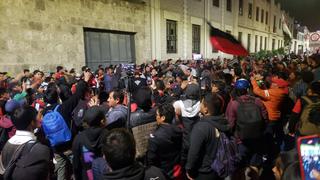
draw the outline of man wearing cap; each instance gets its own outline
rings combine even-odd
[[[226,112],[226,117],[232,129],[235,131],[238,131],[237,126],[238,117],[239,113],[238,109],[241,103],[242,106],[247,103],[254,103],[259,110],[261,119],[265,122],[268,118],[267,111],[265,107],[260,99],[249,95],[248,91],[250,87],[250,82],[243,78],[236,81],[235,86],[235,98],[230,101],[227,107]],[[241,157],[242,155],[242,160],[245,165],[249,165],[257,169],[262,163],[262,150],[261,137],[257,136],[249,139],[242,139],[238,136],[236,132],[236,137],[242,142],[239,146]],[[262,130],[260,135],[264,134]]]

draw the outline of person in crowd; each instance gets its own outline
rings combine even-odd
[[[9,117],[7,113],[5,107],[7,103],[6,101],[2,101],[0,100],[0,137],[0,154],[4,146],[8,140],[10,138],[15,134],[16,130],[16,129],[13,124],[10,115]],[[13,108],[12,112],[13,111],[21,105],[13,105],[12,110]]]
[[[113,75],[113,71],[114,71],[112,67],[107,67],[106,69],[106,73],[104,75],[103,79],[104,85],[104,89],[107,93],[111,92],[113,88],[112,81]]]
[[[105,115],[104,110],[98,106],[94,106],[85,111],[85,114],[83,118],[85,123],[87,127],[81,133],[77,134],[73,142],[72,148],[73,156],[73,169],[74,175],[76,180],[90,180],[94,177],[99,176],[94,173],[92,167],[92,163],[95,159],[102,158],[101,145],[102,141],[101,140],[101,134],[103,134],[103,128],[105,120]]]
[[[300,136],[305,135],[309,135],[316,134],[320,133],[320,127],[318,123],[319,121],[320,115],[315,110],[313,114],[311,109],[309,109],[308,106],[314,103],[316,103],[320,101],[320,82],[313,82],[307,91],[307,95],[302,97],[296,101],[296,103],[292,111],[292,115],[291,115],[288,128],[289,130],[289,134],[292,136],[296,135],[295,134]],[[301,126],[297,127],[297,125],[299,122]],[[308,122],[311,122],[310,126],[308,126]],[[304,114],[302,112],[306,111]],[[312,112],[307,112],[310,111]]]
[[[216,93],[221,99],[223,103],[222,110],[221,108],[222,112],[225,112],[228,104],[231,98],[230,93],[226,91],[225,83],[223,81],[219,80],[213,80],[211,83],[211,93]]]
[[[108,103],[110,108],[107,114],[106,115],[106,128],[110,130],[110,129],[117,128],[125,127],[126,126],[127,114],[128,113],[127,106],[126,108],[123,104],[124,99],[124,95],[122,91],[120,90],[114,90],[109,93]]]
[[[172,104],[163,104],[158,107],[156,113],[156,118],[158,125],[156,130],[150,136],[147,153],[147,164],[155,166],[159,168],[164,172],[172,179],[182,179],[182,168],[180,164],[180,157],[182,145],[182,129],[172,124],[175,114]]]
[[[218,130],[235,136],[242,160],[238,166],[241,174],[243,169],[250,170],[245,176],[253,172],[258,179],[257,168],[262,172],[260,179],[271,179],[273,163],[278,155],[282,142],[281,151],[292,149],[295,137],[319,133],[319,113],[315,110],[318,106],[319,86],[317,77],[319,68],[319,54],[313,54],[308,60],[312,68],[308,67],[306,57],[292,55],[283,57],[269,57],[258,59],[251,57],[246,57],[239,62],[221,57],[204,61],[182,60],[153,61],[135,65],[129,72],[120,65],[111,65],[102,72],[102,65],[91,71],[90,67],[84,66],[80,75],[74,67],[68,74],[61,65],[57,67],[56,72],[44,75],[40,69],[24,71],[11,78],[11,72],[0,72],[0,149],[14,134],[14,122],[10,123],[16,109],[31,104],[38,111],[37,120],[43,127],[34,130],[39,142],[50,145],[43,133],[46,122],[44,116],[60,105],[57,109],[74,137],[69,141],[51,148],[56,169],[55,174],[51,173],[52,179],[70,179],[72,174],[78,179],[135,179],[134,174],[150,172],[150,168],[137,165],[138,160],[144,166],[155,165],[170,179],[180,179],[179,173],[192,179],[220,179],[210,168],[209,156],[214,158],[214,154],[210,154],[213,146],[212,141],[217,142],[213,132],[209,136],[208,131]],[[101,142],[98,135],[101,129],[101,136],[105,137],[99,119],[104,121],[105,126],[104,131],[126,126],[137,144],[135,155],[131,154],[133,160],[120,167],[111,158],[119,159],[118,152],[112,152],[116,157],[105,157],[109,162],[105,161],[98,149],[105,141]],[[248,115],[253,116],[257,126],[250,129],[247,121],[251,121]],[[289,120],[288,135],[283,137],[284,126]],[[130,111],[122,104],[131,105],[127,101],[132,100]],[[253,132],[257,130],[262,134],[265,128],[264,138],[260,138],[261,134]],[[71,166],[71,156],[75,157],[73,168]],[[176,118],[171,118],[173,105]],[[251,87],[247,80],[252,76]],[[263,157],[260,150],[265,145]],[[257,97],[250,96],[251,90]],[[125,99],[126,92],[131,99]],[[265,166],[260,166],[263,158]],[[162,179],[161,175],[152,177]],[[182,130],[182,148],[180,142]],[[200,97],[205,97],[201,104]],[[91,112],[96,107],[100,110]],[[91,116],[85,120],[84,115]],[[45,73],[51,69],[43,69]],[[134,76],[127,79],[128,74]],[[116,138],[127,136],[122,134]],[[94,119],[95,114],[100,118]],[[151,167],[151,171],[158,171]],[[288,110],[291,115],[288,119]],[[73,143],[73,152],[70,150]],[[144,179],[143,175],[137,178]],[[102,118],[100,109],[104,115]],[[131,120],[127,121],[129,115]],[[115,142],[110,141],[109,145]]]
[[[132,128],[141,125],[156,121],[156,112],[154,108],[152,108],[152,93],[151,89],[147,87],[144,87],[139,89],[133,94],[133,98],[135,103],[137,107],[137,109],[132,112],[130,116],[130,122],[129,127]]]
[[[261,89],[258,85],[257,80],[261,80],[260,79],[261,76],[258,75],[251,77],[251,83],[253,87],[253,93],[259,97],[260,97],[267,110],[268,114],[268,121],[266,129],[266,133],[270,140],[269,140],[271,144],[275,144],[275,149],[276,147],[278,152],[279,151],[281,143],[282,143],[284,137],[283,126],[281,119],[281,105],[282,105],[284,101],[286,96],[288,96],[288,83],[284,78],[283,76],[279,76],[283,74],[284,73],[279,73],[279,75],[273,76],[271,79],[271,84],[269,88],[267,89]]]
[[[61,104],[59,102],[59,96],[58,89],[57,85],[53,83],[48,85],[48,89],[46,91],[44,95],[44,99],[46,106],[42,113],[44,117],[48,112],[53,111],[59,104],[60,106],[56,109],[61,115],[69,128],[71,128],[72,117],[72,113],[74,109],[77,105],[80,99],[84,97],[88,89],[87,83],[92,75],[90,72],[84,72],[84,79],[79,82],[76,89],[76,93],[72,95],[69,99],[65,101]],[[60,180],[70,179],[71,175],[70,168],[71,170],[71,163],[69,158],[72,154],[71,148],[72,142],[67,142],[60,145],[58,145],[53,148],[56,162],[55,166],[57,174],[57,179]]]
[[[108,166],[108,170],[103,176],[103,180],[118,180],[122,179],[131,180],[157,179],[165,180],[167,179],[160,169],[152,166],[146,168],[140,164],[135,160],[136,148],[135,141],[131,133],[124,129],[113,129],[105,135],[102,145],[102,151],[106,160]]]
[[[27,178],[37,180],[41,180],[49,178],[49,169],[52,157],[51,158],[50,150],[48,147],[38,142],[34,134],[34,129],[40,125],[36,122],[37,112],[33,107],[29,106],[25,106],[15,110],[13,114],[12,119],[13,123],[17,130],[15,135],[8,140],[2,151],[1,158],[1,162],[6,170],[8,174],[5,173],[5,178],[10,179],[21,180]]]
[[[293,89],[294,101],[295,101],[301,97],[306,95],[307,91],[307,89],[310,84],[314,79],[314,76],[312,72],[310,71],[302,71],[301,74],[301,79],[294,85]]]
[[[195,124],[199,121],[200,103],[199,98],[200,100],[200,89],[198,85],[194,84],[188,84],[185,90],[185,96],[186,96],[185,100],[179,100],[173,103],[173,105],[175,109],[176,114],[179,118],[179,120],[183,126],[184,127],[183,134],[183,144],[181,158],[182,163],[184,164],[187,158],[188,151],[190,144],[190,134],[194,125]]]
[[[215,156],[212,154],[217,147],[218,136],[216,130],[227,133],[230,133],[231,130],[228,124],[228,122],[224,117],[220,110],[222,105],[221,100],[214,94],[207,94],[201,101],[201,113],[203,116],[200,121],[195,124],[192,130],[190,138],[190,144],[188,154],[187,162],[185,167],[186,169],[188,179],[205,180],[210,179],[214,180],[216,179],[220,179],[216,172],[213,171],[211,167],[212,162]]]
[[[310,56],[309,59],[310,64],[313,70],[312,70],[314,74],[314,81],[319,81],[320,79],[320,54],[314,54]]]
[[[263,149],[263,145],[262,141],[264,128],[268,118],[267,110],[260,99],[255,97],[248,94],[248,90],[250,87],[250,83],[245,79],[240,79],[235,82],[235,91],[236,97],[230,101],[227,107],[226,113],[226,117],[237,138],[239,138],[241,142],[239,146],[240,153],[242,157],[242,164],[245,166],[250,166],[257,171],[261,167],[262,163]],[[245,114],[251,114],[254,119],[249,119],[251,118],[244,115]],[[249,133],[249,135],[243,133]]]

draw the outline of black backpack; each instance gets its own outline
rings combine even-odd
[[[262,137],[264,130],[265,124],[263,119],[261,116],[260,108],[255,103],[255,99],[254,97],[250,97],[249,101],[245,102],[238,98],[236,100],[239,104],[237,111],[237,118],[235,131],[237,136],[242,140],[247,139],[254,139]]]

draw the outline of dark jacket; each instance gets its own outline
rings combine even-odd
[[[157,180],[165,180],[167,179],[163,173],[162,174],[161,170],[155,167],[144,168],[141,164],[137,163],[134,163],[133,165],[117,170],[112,171],[105,174],[104,175],[103,179],[106,180],[148,180],[152,179]]]
[[[156,113],[155,109],[152,109],[146,112],[139,108],[135,112],[131,113],[130,118],[130,127],[132,128],[141,125],[156,121]]]
[[[101,148],[101,134],[103,133],[103,129],[98,127],[91,127],[87,129],[86,129],[78,134],[75,138],[73,143],[72,150],[74,158],[73,159],[73,167],[75,178],[77,180],[87,180],[88,178],[88,173],[93,175],[92,166],[92,161],[97,158],[102,157]]]
[[[193,128],[190,139],[190,145],[186,167],[187,171],[191,177],[196,177],[198,173],[212,173],[213,171],[211,168],[211,166],[214,156],[212,153],[214,153],[217,143],[215,128],[222,132],[229,133],[230,129],[228,122],[223,116],[204,116]]]
[[[12,177],[13,180],[25,180],[26,178],[31,180],[42,180],[47,178],[49,173],[49,169],[50,159],[52,158],[50,154],[50,149],[46,146],[39,143],[37,143],[33,141],[34,142],[27,142],[22,151],[22,153],[19,159],[16,163],[16,166],[11,177]],[[2,154],[2,161],[5,168],[6,168],[10,161],[13,155],[16,150],[20,145],[18,145],[12,144],[8,142],[4,148]]]
[[[182,144],[182,129],[174,125],[166,124],[162,124],[157,127],[154,133],[150,135],[147,154],[147,159],[148,165],[152,165],[157,167],[164,171],[170,178],[174,178],[175,173],[174,168],[180,167],[180,156]]]

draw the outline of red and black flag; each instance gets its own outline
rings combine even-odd
[[[224,32],[216,28],[214,28],[208,21],[208,25],[210,26],[210,39],[212,46],[216,47],[214,48],[228,54],[236,55],[241,56],[248,56],[249,54],[247,50],[242,46],[241,42],[240,42],[234,38],[231,34]]]

